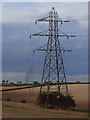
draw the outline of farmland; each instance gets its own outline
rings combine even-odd
[[[76,110],[80,110],[79,112],[77,111],[63,110],[59,109],[57,110],[53,109],[49,109],[41,108],[41,107],[36,105],[37,97],[39,93],[39,89],[41,88],[37,87],[33,88],[28,88],[19,90],[9,91],[3,91],[2,95],[3,97],[3,117],[16,117],[14,118],[18,117],[20,118],[24,117],[37,118],[53,118],[51,117],[56,118],[61,118],[59,117],[64,118],[65,116],[65,118],[69,117],[67,118],[79,118],[77,117],[82,118],[82,117],[84,118],[88,117],[88,112],[87,114],[88,106],[88,84],[70,84],[72,85],[68,85],[69,91],[75,101],[76,105]],[[25,99],[26,101],[26,103],[20,103],[21,99],[22,100]],[[10,98],[11,101],[9,102],[4,100],[7,98]],[[5,89],[7,88],[2,88]],[[22,109],[23,108],[25,109]]]

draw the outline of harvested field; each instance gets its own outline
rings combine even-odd
[[[36,100],[39,93],[39,87],[35,88],[32,88],[28,89],[30,88],[26,89],[16,90],[12,91],[8,91],[2,92],[3,100],[6,98],[10,98],[12,100],[10,101],[16,102],[20,102],[20,100],[24,99],[27,101],[25,102],[32,103],[36,103]]]
[[[29,103],[34,103],[35,104],[37,99],[38,93],[39,95],[39,89],[41,88],[37,87],[36,88],[24,89],[12,91],[7,91],[3,92],[2,97],[3,95],[3,99],[7,98],[7,97],[11,99],[11,101],[15,102],[19,102],[20,100],[24,99]],[[70,93],[73,97],[76,103],[77,108],[84,109],[88,109],[88,84],[75,84],[71,85],[68,85],[69,91]]]
[[[74,85],[69,85],[69,91],[70,93],[73,97],[76,103],[77,108],[84,109],[88,109],[88,84],[78,84]]]
[[[53,109],[49,109],[41,108],[41,107],[34,104],[27,103],[11,102],[3,102],[3,118],[88,118],[88,113],[82,112],[78,112],[69,110],[65,110],[59,109],[60,110]]]

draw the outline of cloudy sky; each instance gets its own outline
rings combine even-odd
[[[14,3],[10,2],[6,2],[2,4],[2,46],[3,50],[2,54],[3,62],[2,67],[3,65],[3,79],[15,82],[19,80],[20,81],[25,82],[26,78],[26,73],[29,68],[32,76],[30,78],[31,81],[36,80],[40,81],[42,73],[42,70],[44,62],[45,53],[43,52],[35,52],[33,55],[33,49],[38,48],[43,45],[47,43],[48,38],[46,37],[35,37],[29,38],[30,34],[42,31],[48,29],[48,24],[44,22],[39,23],[35,26],[35,20],[48,16],[48,14],[52,7],[54,6],[56,9],[60,18],[63,20],[70,20],[70,23],[67,23],[59,24],[59,29],[67,34],[73,35],[72,34],[76,35],[76,37],[67,39],[65,38],[60,38],[60,40],[61,44],[64,49],[70,49],[73,51],[69,53],[67,53],[67,52],[63,54],[64,63],[65,65],[65,69],[67,77],[67,81],[79,81],[77,80],[83,81],[87,81],[88,79],[88,75],[87,77],[88,71],[88,3],[78,2],[70,3],[72,2],[66,3],[68,2],[52,2],[54,3],[48,2],[19,2]]]

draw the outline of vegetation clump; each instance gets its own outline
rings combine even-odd
[[[11,99],[7,97],[7,98],[4,99],[4,101],[11,101]]]
[[[26,103],[26,101],[27,100],[23,99],[19,102],[24,103]]]
[[[70,95],[66,96],[63,95],[63,94],[56,92],[50,92],[49,94],[46,92],[42,92],[44,93],[40,93],[37,99],[37,104],[43,106],[43,107],[52,108],[56,108],[54,107],[66,109],[70,108],[74,108],[76,106],[75,103],[75,102]]]

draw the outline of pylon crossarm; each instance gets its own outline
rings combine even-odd
[[[47,30],[33,34],[30,35],[30,39],[31,37],[32,36],[48,36],[49,35],[49,31]]]
[[[61,51],[65,52],[66,51],[71,52],[73,50],[64,50],[52,49],[34,49],[33,52],[38,51]]]
[[[37,24],[37,22],[42,22],[40,21],[45,22],[50,22],[49,17],[50,16],[43,18],[42,18],[35,21],[35,24]],[[67,20],[64,21],[59,18],[56,20],[51,20],[51,22],[61,22],[61,24],[64,22],[71,22]]]
[[[61,34],[63,35],[58,35],[58,37],[67,37],[67,39],[70,37],[77,37],[74,35],[69,35],[65,34],[67,35]]]
[[[68,20],[64,20],[66,21],[61,20],[58,16],[58,22],[62,22],[60,23],[63,24],[63,22],[71,22]]]
[[[70,37],[77,37],[74,35],[69,35],[65,33],[58,29],[59,31],[60,32],[61,32],[61,34],[59,33],[58,35],[54,34],[49,34],[49,30],[42,31],[37,33],[31,34],[30,37],[31,39],[31,36],[52,36],[63,37],[67,37],[67,39]]]
[[[42,18],[35,21],[35,23],[36,25],[38,21],[48,21],[47,17],[48,19],[49,17],[50,16],[43,18]]]
[[[38,21],[47,22],[49,22],[50,20],[49,20],[39,19],[41,20],[36,20],[35,23],[36,25]],[[54,20],[55,23],[56,22],[61,22],[61,24],[64,22],[71,22],[67,20],[66,21],[58,20]],[[52,19],[51,22],[53,22],[53,21]]]
[[[74,35],[69,35],[65,33],[59,29],[57,30],[63,34],[63,35],[59,37],[65,36],[65,38],[66,36],[68,40],[69,37],[77,37]],[[58,34],[58,36],[59,36],[59,35]]]
[[[50,36],[48,33],[40,32],[39,33],[31,34],[30,37],[31,39],[31,36]],[[67,37],[67,39],[70,37],[77,37],[74,35],[69,35],[65,34],[67,35],[63,34],[59,35],[61,34],[57,35],[59,37]],[[50,35],[53,36],[57,36],[55,35]]]

